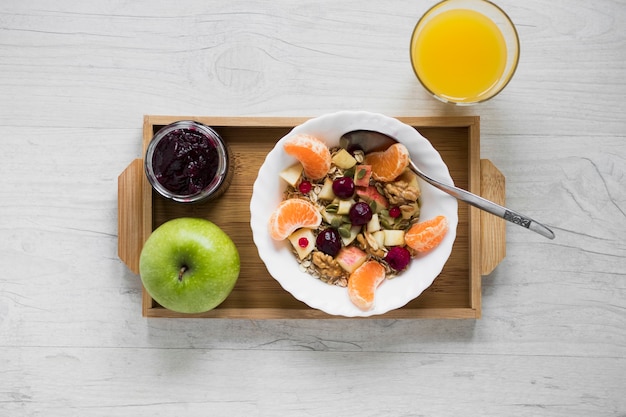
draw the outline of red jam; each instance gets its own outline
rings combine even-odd
[[[218,153],[215,147],[204,135],[189,129],[176,129],[166,134],[156,147],[153,155],[152,164],[155,176],[161,185],[174,194],[183,195],[194,195],[206,188],[214,180],[218,167]]]
[[[178,121],[162,128],[156,134],[148,146],[145,159],[145,168],[148,179],[154,190],[164,197],[178,202],[189,203],[217,197],[223,193],[229,186],[233,171],[230,165],[228,148],[219,135],[210,127],[194,121]]]

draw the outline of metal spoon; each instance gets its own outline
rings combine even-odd
[[[428,176],[424,173],[410,160],[409,165],[411,170],[428,183],[460,200],[480,209],[495,215],[508,221],[529,229],[550,239],[554,239],[555,235],[554,232],[544,225],[526,216],[497,204],[465,190],[453,186],[447,185]],[[386,135],[379,132],[364,130],[356,130],[344,134],[340,139],[340,147],[350,151],[360,149],[365,153],[376,151],[383,151],[398,141]]]

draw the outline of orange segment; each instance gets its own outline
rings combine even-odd
[[[295,157],[302,165],[306,176],[310,179],[317,180],[325,177],[329,170],[331,165],[331,155],[328,146],[322,141],[314,136],[303,134],[299,134],[288,139],[284,144],[284,149],[286,153]]]
[[[394,144],[384,151],[368,153],[365,157],[364,164],[371,165],[372,169],[372,176],[377,180],[387,182],[392,181],[398,177],[408,166],[410,157],[408,149],[401,143]]]
[[[270,237],[275,240],[284,240],[295,231],[302,227],[315,228],[319,226],[322,220],[321,214],[315,205],[306,200],[297,198],[282,201],[270,217],[269,224]]]
[[[374,301],[375,291],[385,278],[385,269],[382,264],[374,260],[371,260],[364,263],[351,274],[348,281],[348,294],[351,301],[360,309],[364,311],[368,311],[373,307]]]
[[[449,227],[447,218],[443,214],[432,219],[415,224],[405,233],[405,243],[415,251],[422,252],[430,251],[440,244],[447,232]]]

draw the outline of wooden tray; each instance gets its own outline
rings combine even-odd
[[[204,217],[209,219],[225,230],[232,238],[240,251],[241,263],[240,277],[230,296],[214,310],[194,315],[176,313],[159,306],[144,289],[143,293],[142,312],[145,317],[191,317],[269,319],[336,318],[308,306],[292,297],[269,275],[254,246],[250,225],[250,201],[253,183],[266,155],[278,140],[307,118],[242,117],[196,117],[144,116],[143,145],[144,152],[154,133],[164,126],[178,120],[194,120],[213,126],[230,146],[234,157],[235,175],[227,192],[219,200],[193,205],[183,205],[167,201],[154,193],[144,175],[142,158],[134,160],[118,178],[118,255],[133,273],[139,274],[139,257],[143,243],[154,229],[169,219],[184,216]],[[481,275],[489,274],[505,256],[505,230],[504,221],[460,202],[457,235],[452,254],[442,272],[425,292],[404,307],[373,318],[479,318],[481,314]],[[414,127],[429,140],[440,153],[448,166],[456,185],[504,205],[505,184],[503,175],[487,160],[480,160],[479,117],[406,117],[399,120]]]

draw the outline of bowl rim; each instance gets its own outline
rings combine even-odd
[[[449,231],[441,244],[430,253],[414,258],[408,270],[379,287],[375,306],[370,311],[362,311],[352,304],[345,288],[329,285],[302,271],[288,241],[274,242],[269,236],[267,223],[272,211],[282,199],[282,192],[272,193],[272,190],[284,190],[287,186],[278,176],[278,172],[297,160],[284,152],[281,145],[291,136],[304,133],[323,138],[331,147],[337,144],[341,135],[355,129],[376,130],[394,137],[409,148],[413,161],[424,170],[447,184],[454,185],[448,167],[432,144],[413,127],[386,115],[365,111],[339,111],[311,118],[290,130],[286,135],[279,139],[273,149],[267,154],[254,183],[250,205],[253,239],[260,257],[272,277],[287,291],[310,307],[334,315],[349,317],[365,317],[382,314],[402,307],[417,297],[432,284],[449,258],[456,235],[458,220],[458,207],[456,199],[418,179],[423,194],[438,203],[421,207],[424,220],[435,215],[434,211],[442,207],[449,223]],[[420,271],[410,270],[419,263]],[[427,262],[436,258],[437,262]],[[306,282],[297,278],[306,278]]]

